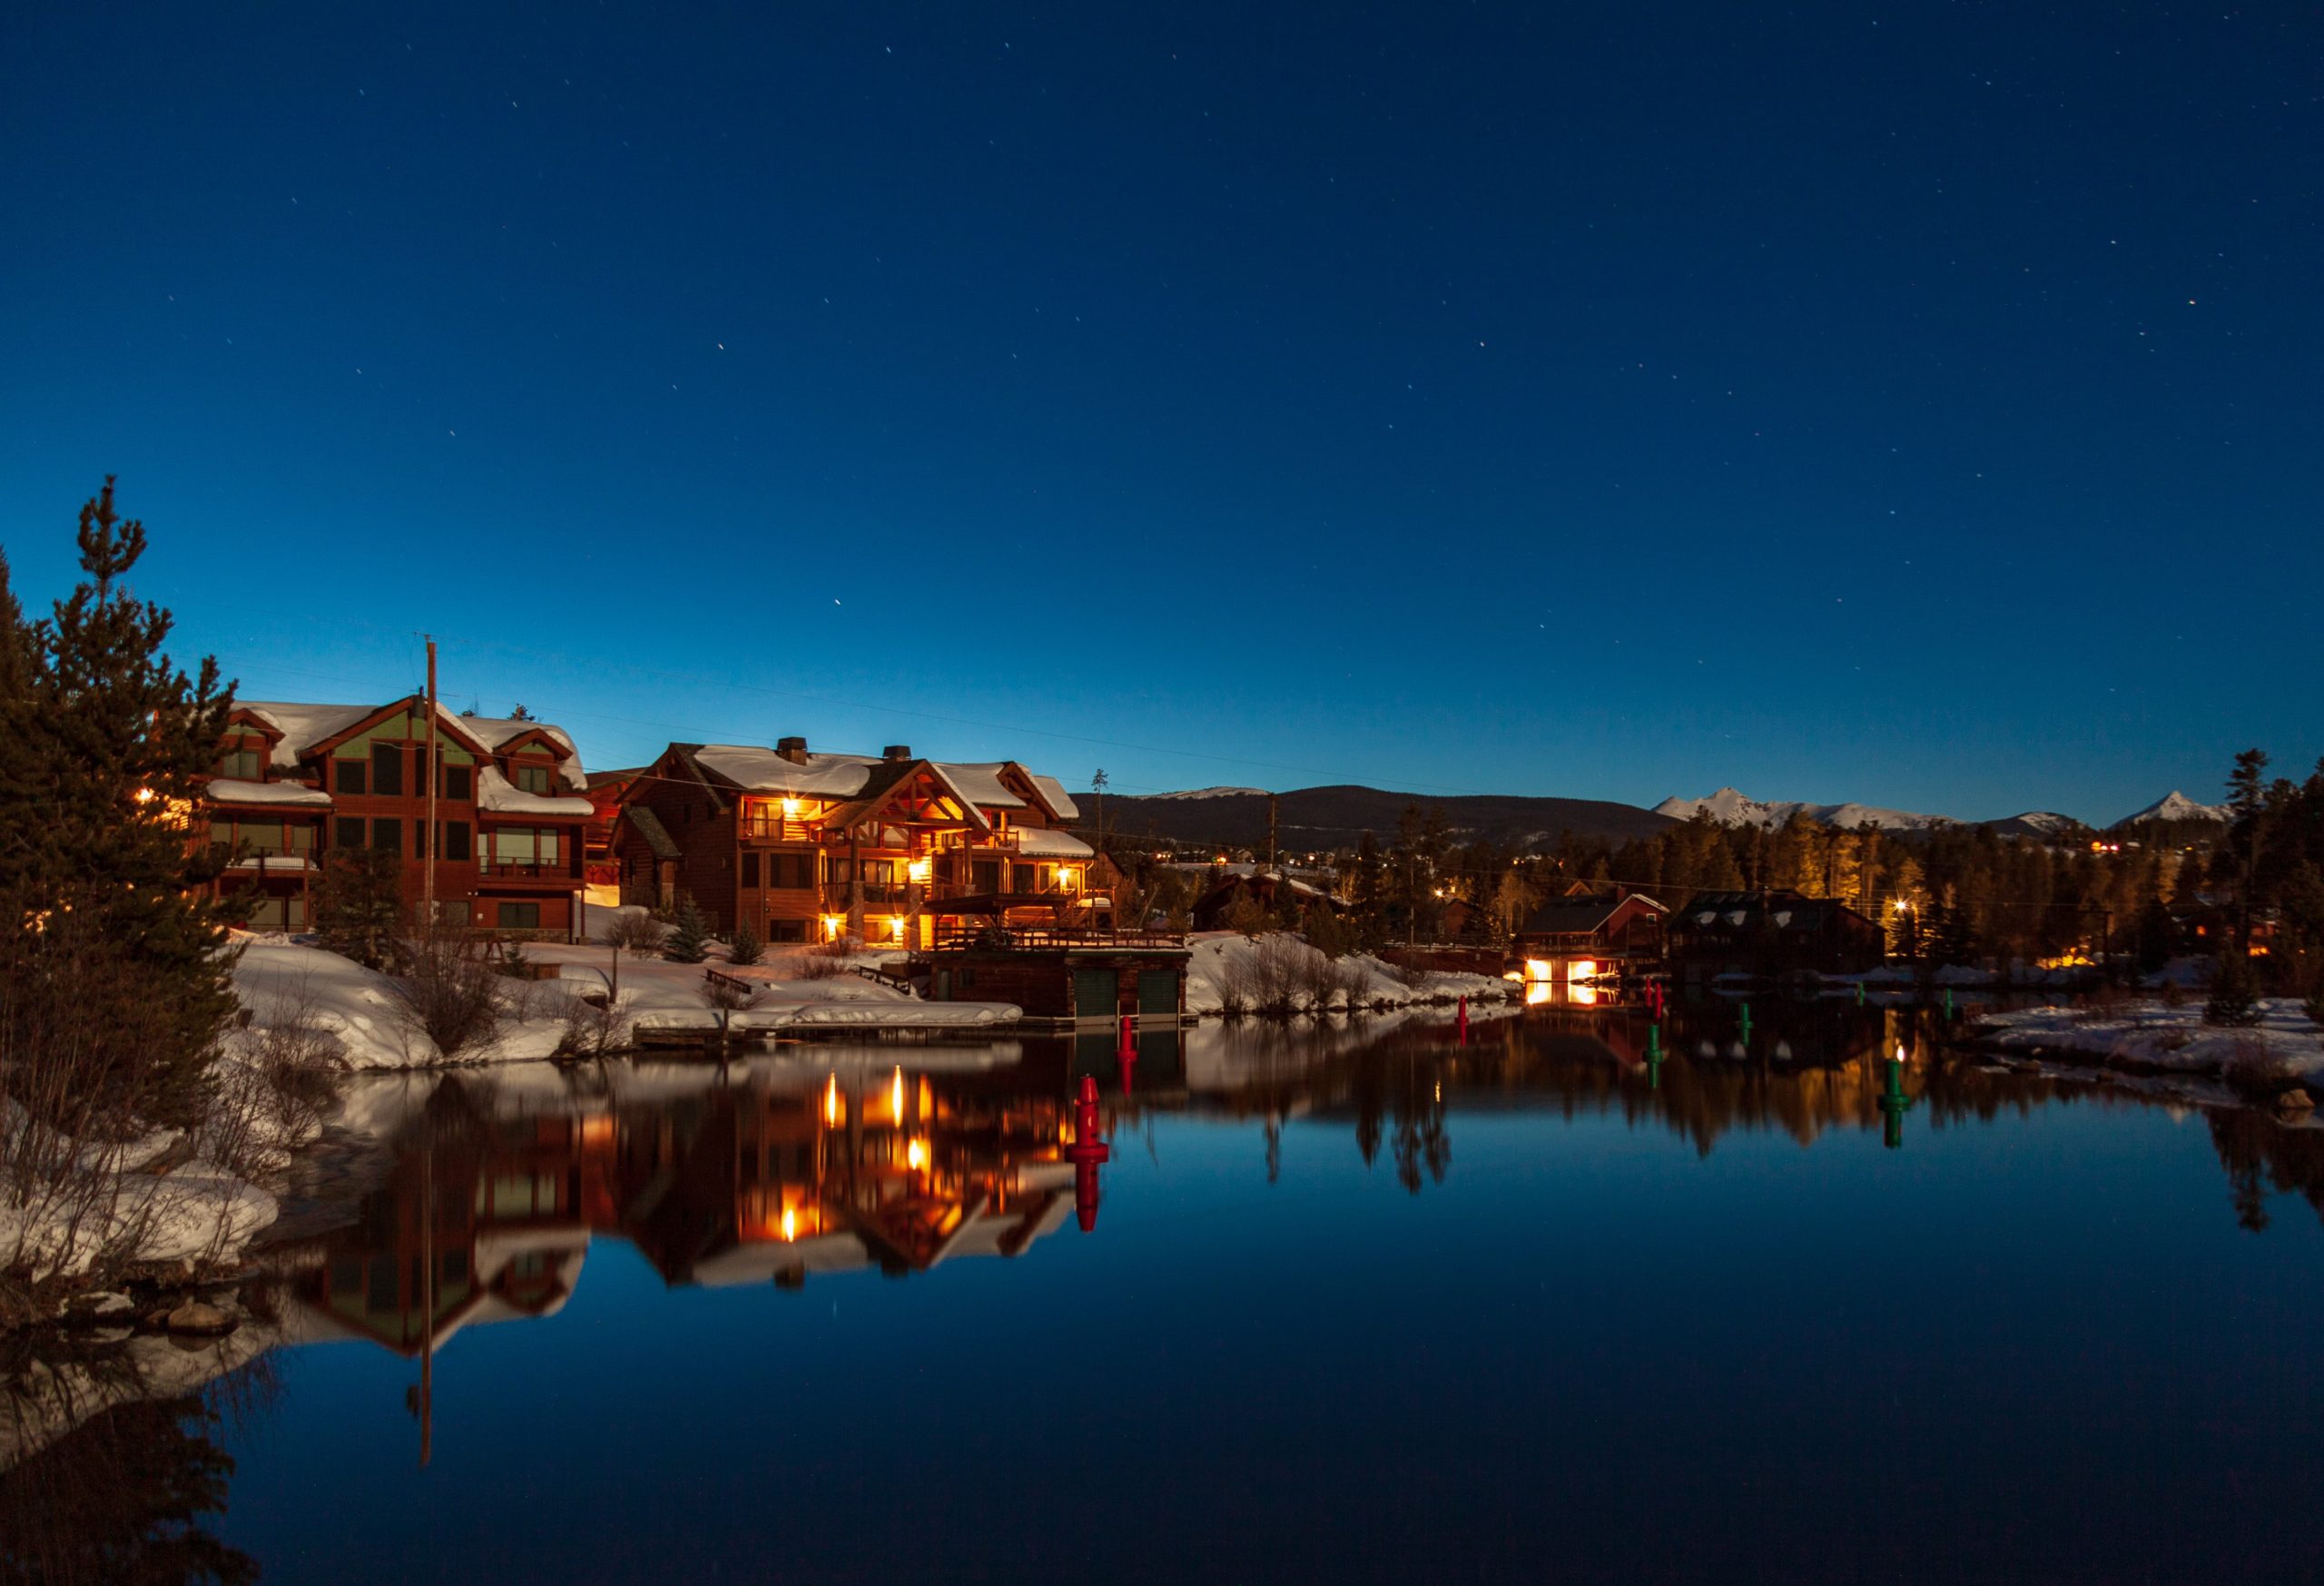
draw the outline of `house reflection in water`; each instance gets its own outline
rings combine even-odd
[[[429,1354],[468,1325],[554,1315],[572,1295],[594,1236],[629,1239],[671,1285],[801,1286],[811,1276],[872,1266],[899,1276],[968,1256],[1017,1256],[1075,1212],[1071,1108],[1063,1096],[993,1084],[986,1076],[901,1066],[930,1049],[819,1049],[812,1061],[756,1066],[723,1083],[711,1069],[678,1069],[659,1093],[540,1101],[448,1079],[394,1141],[388,1182],[365,1198],[353,1225],[283,1253],[304,1338],[362,1337],[408,1355]]]

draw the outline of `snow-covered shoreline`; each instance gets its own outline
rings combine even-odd
[[[2294,999],[2261,1000],[2260,1023],[2247,1028],[2206,1026],[2201,1001],[2191,1000],[2175,1008],[2154,997],[2081,1007],[2044,1006],[1986,1014],[1971,1027],[1980,1046],[2028,1055],[2065,1056],[2135,1072],[2222,1076],[2315,1087],[2324,1077],[2324,1029],[2309,1020]]]

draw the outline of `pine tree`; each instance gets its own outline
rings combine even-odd
[[[314,926],[324,948],[375,970],[389,968],[405,927],[400,858],[390,852],[365,848],[335,850],[326,860],[314,896]]]
[[[200,777],[214,766],[231,697],[211,658],[190,678],[162,651],[173,621],[158,605],[139,602],[123,584],[147,547],[143,523],[118,517],[111,479],[81,510],[77,542],[85,579],[42,622],[25,629],[11,597],[0,613],[11,633],[0,654],[0,691],[7,690],[6,857],[0,869],[11,914],[32,929],[0,932],[0,982],[13,990],[1,1036],[13,1054],[69,1034],[83,1105],[122,1108],[151,1123],[181,1124],[199,1115],[219,1036],[235,1008],[224,934],[234,911],[203,895],[223,861],[189,842],[188,817]]]
[[[707,956],[709,931],[707,925],[690,896],[681,895],[673,931],[663,945],[663,957],[668,961],[688,964],[703,963]]]
[[[729,962],[736,966],[746,966],[759,963],[763,955],[763,945],[746,919],[739,922],[734,933],[730,946]]]
[[[2258,985],[2246,951],[2232,950],[2223,952],[2216,964],[2203,1015],[2204,1024],[2228,1028],[2249,1028],[2260,1023],[2261,1012],[2258,1000]]]

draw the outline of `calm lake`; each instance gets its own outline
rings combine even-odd
[[[1738,1008],[1676,1008],[1651,1035],[1642,1011],[1542,1008],[1458,1029],[1444,1016],[1146,1034],[1127,1069],[1112,1039],[781,1048],[746,1061],[359,1081],[250,1295],[273,1347],[192,1400],[107,1412],[1,1478],[24,1578],[363,1582],[740,1581],[2288,1581],[2318,1579],[2324,1315],[2324,1134],[1942,1056],[1929,1016],[1835,1005]],[[123,1563],[130,1515],[176,1504],[198,1527],[192,1549]],[[1108,1160],[1075,1148],[1082,1076],[1096,1079]],[[1903,1043],[1902,1108],[1884,1105],[1886,1052]]]

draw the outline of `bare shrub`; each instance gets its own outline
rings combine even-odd
[[[627,1049],[633,1021],[618,1001],[608,995],[597,1000],[569,996],[560,1040],[554,1055],[564,1059],[594,1060],[604,1059]]]
[[[714,970],[705,971],[698,993],[705,1004],[718,1013],[721,1038],[731,1034],[732,1014],[754,1007],[761,999],[762,989]]]
[[[2232,1039],[2230,1055],[2222,1066],[2221,1076],[2229,1087],[2248,1100],[2271,1101],[2299,1078],[2289,1060],[2271,1049],[2264,1033],[2240,1030]]]
[[[243,1178],[255,1180],[282,1168],[290,1150],[317,1134],[337,1098],[340,1050],[337,1039],[319,1022],[311,996],[303,988],[277,998],[264,1023],[256,1022],[235,1037],[231,1052],[217,1069],[218,1090],[209,1113],[191,1139],[199,1155]]]
[[[658,952],[669,931],[668,926],[647,912],[622,913],[603,934],[603,940],[609,945],[633,953],[648,954]]]
[[[492,966],[467,956],[459,932],[434,929],[409,939],[401,946],[402,973],[393,980],[402,1023],[408,1031],[425,1035],[448,1059],[489,1042],[500,1031],[506,1017],[499,992],[498,977]]]
[[[1288,1013],[1300,1006],[1302,992],[1310,982],[1310,962],[1329,963],[1295,936],[1272,934],[1256,939],[1249,951],[1230,956],[1223,965],[1221,1000],[1229,1012]]]

